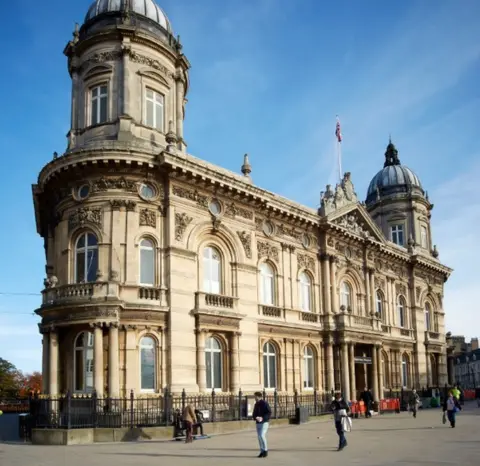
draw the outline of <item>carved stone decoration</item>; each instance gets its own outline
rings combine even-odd
[[[173,78],[175,74],[157,60],[138,53],[134,51],[131,48],[126,50],[128,54],[130,59],[132,62],[148,66],[155,69],[155,70],[159,71],[164,75],[169,78]]]
[[[419,302],[421,291],[421,287],[419,286],[417,286],[415,290],[416,296],[416,301]]]
[[[301,241],[303,236],[303,232],[299,231],[297,231],[294,227],[290,227],[286,225],[282,224],[281,224],[277,226],[277,234],[281,236],[288,237],[292,238],[298,241]]]
[[[253,212],[252,212],[241,207],[236,206],[235,203],[231,202],[233,203],[227,204],[225,211],[225,216],[232,217],[230,218],[234,218],[237,216],[250,220],[253,219]]]
[[[136,206],[136,202],[130,200],[114,199],[116,200],[111,200],[110,203],[113,211],[114,210],[119,210],[123,207],[127,209],[129,211],[134,211]]]
[[[237,233],[245,251],[246,257],[248,258],[252,258],[251,239],[251,235],[249,232],[245,231],[237,231]]]
[[[110,190],[123,190],[128,192],[137,193],[137,182],[130,180],[128,180],[123,177],[117,178],[103,177],[99,179],[92,182],[92,192],[104,192]]]
[[[298,267],[301,269],[307,269],[313,272],[315,272],[315,260],[313,257],[303,254],[299,254],[297,255],[297,259]]]
[[[405,296],[407,295],[407,289],[405,285],[397,283],[395,286],[397,296],[399,294],[401,294]]]
[[[385,291],[385,283],[383,279],[375,277],[374,281],[375,283],[375,288],[380,289],[383,291]]]
[[[109,51],[99,52],[94,54],[86,60],[89,62],[92,63],[102,63],[108,61],[114,61],[119,60],[122,56],[122,51],[118,50],[112,50],[114,51]]]
[[[214,233],[218,232],[221,222],[221,218],[217,216],[213,215],[211,215],[212,223],[212,229]]]
[[[257,241],[257,246],[258,256],[261,257],[266,257],[270,259],[274,259],[277,263],[279,259],[279,253],[278,248],[265,242],[259,241]]]
[[[333,221],[334,224],[339,226],[354,234],[365,238],[369,237],[369,232],[360,225],[355,215],[350,214]]]
[[[47,289],[55,288],[58,282],[58,278],[54,275],[53,275],[49,277],[47,277],[44,281],[44,287]]]
[[[175,196],[193,201],[195,201],[200,207],[207,208],[209,204],[207,196],[199,194],[197,190],[191,190],[178,186],[173,186],[172,192]]]
[[[139,219],[139,225],[142,226],[149,226],[155,228],[156,226],[156,217],[157,219],[156,213],[154,210],[146,209],[147,208],[140,210]]]
[[[83,208],[83,207],[78,209],[73,213],[69,217],[69,228],[72,229],[78,226],[83,226],[86,224],[90,223],[98,225],[102,224],[102,209],[97,209]]]
[[[255,217],[255,222],[256,228],[258,231],[262,231],[263,227],[263,219],[258,217]]]
[[[332,190],[331,185],[327,185],[326,191],[321,193],[321,201],[320,214],[324,216],[339,209],[347,205],[358,203],[358,198],[355,192],[350,173],[345,173],[341,183],[336,186],[335,191]]]
[[[181,241],[188,225],[192,222],[193,218],[189,216],[185,213],[176,213],[175,216],[175,237],[177,241]]]

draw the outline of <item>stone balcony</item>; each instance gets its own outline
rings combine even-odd
[[[425,334],[425,341],[430,342],[442,342],[441,334],[438,332],[430,331],[426,331]]]
[[[338,329],[346,328],[350,328],[380,332],[381,330],[381,321],[375,317],[357,315],[343,312],[335,315],[336,324]]]
[[[414,335],[414,330],[412,329],[402,328],[385,324],[381,324],[381,329],[382,333],[386,334],[395,338],[400,338],[404,339],[406,338],[413,339]]]
[[[258,311],[259,315],[266,317],[273,318],[281,320],[285,320],[285,311],[283,308],[271,305],[264,305],[260,304],[259,306],[258,304]]]
[[[276,306],[259,304],[258,307],[258,314],[263,317],[281,321],[291,324],[317,325],[321,326],[322,324],[321,316],[315,312],[296,309],[283,308]]]
[[[93,283],[85,283],[64,285],[48,288],[42,291],[42,307],[77,304],[84,304],[92,301],[99,300],[118,299],[119,293],[119,284],[115,282],[97,282]]]
[[[238,298],[230,296],[224,295],[201,292],[195,292],[195,309],[198,311],[203,309],[212,310],[225,310],[235,312],[237,312],[238,305]]]

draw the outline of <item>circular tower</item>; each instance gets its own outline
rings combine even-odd
[[[401,164],[395,145],[390,140],[385,153],[384,167],[372,179],[367,190],[366,206],[372,217],[385,234],[386,238],[398,246],[406,248],[411,252],[418,251],[438,258],[438,253],[435,246],[432,247],[430,221],[433,204],[429,203],[428,195],[424,190],[418,176],[409,168]]]
[[[183,155],[186,148],[183,131],[189,64],[163,10],[152,0],[96,0],[89,8],[82,27],[76,26],[73,37],[64,49],[72,82],[71,105],[71,124],[66,152],[61,155],[54,153],[53,159],[42,169],[33,190],[37,230],[44,239],[46,259],[46,276],[42,307],[36,312],[43,318],[39,326],[43,336],[43,358],[44,392],[52,394],[97,392],[98,396],[118,396],[130,391],[158,392],[167,385],[166,363],[166,325],[167,317],[165,267],[160,255],[169,233],[165,218],[165,186],[158,160],[165,153]]]

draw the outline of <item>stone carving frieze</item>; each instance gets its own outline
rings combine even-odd
[[[129,192],[137,192],[137,182],[132,180],[125,179],[124,177],[117,178],[109,177],[103,177],[99,179],[92,182],[92,192],[103,192],[111,190],[121,190]]]
[[[185,213],[176,213],[175,216],[175,237],[177,241],[182,241],[182,239],[188,225],[192,222],[193,218],[189,216]]]
[[[355,215],[349,214],[333,221],[332,223],[343,228],[349,232],[361,237],[368,238],[370,235],[368,231],[361,225]]]
[[[172,192],[175,196],[196,202],[197,205],[204,208],[208,208],[208,196],[201,194],[196,190],[192,190],[178,186],[173,186]]]
[[[135,63],[148,66],[160,72],[165,76],[169,78],[173,78],[174,74],[165,66],[158,60],[154,59],[138,53],[130,48],[126,48],[125,50],[128,54],[130,60]]]
[[[251,258],[252,256],[251,241],[251,235],[249,232],[245,231],[237,231],[237,235],[238,235],[244,249],[247,258]]]
[[[407,294],[407,290],[406,286],[402,283],[398,283],[396,284],[395,285],[396,295],[400,294],[404,295],[406,298]]]
[[[134,201],[128,200],[117,199],[109,201],[113,210],[119,210],[123,207],[124,209],[125,207],[127,211],[134,211],[136,207],[136,202]]]
[[[415,296],[416,302],[419,302],[421,293],[421,287],[419,286],[418,285],[415,289]]]
[[[279,251],[277,247],[265,242],[261,241],[257,241],[257,249],[259,258],[266,257],[270,259],[274,259],[277,263],[279,259]]]
[[[376,289],[380,289],[383,291],[385,291],[385,282],[383,279],[375,277],[374,281],[375,283],[375,287]]]
[[[81,66],[78,71],[81,73],[87,68],[92,65],[103,63],[110,61],[116,61],[122,58],[122,51],[118,50],[112,50],[108,51],[98,52],[90,56],[85,60],[83,62]]]
[[[308,255],[302,254],[298,254],[297,257],[297,261],[299,269],[307,269],[313,272],[315,272],[315,266],[316,262],[314,258]]]
[[[275,236],[278,236],[293,239],[298,242],[302,242],[304,236],[304,232],[298,230],[294,227],[289,226],[284,224],[280,224],[273,222],[268,218],[268,222],[271,222],[274,226]],[[263,231],[264,225],[265,220],[259,217],[255,217],[255,223],[257,231]]]
[[[139,215],[139,225],[141,226],[145,226],[156,227],[156,222],[157,216],[155,211],[150,209],[144,208],[146,209],[141,209]]]
[[[336,186],[335,191],[332,190],[331,185],[327,185],[326,191],[321,193],[321,201],[320,214],[324,216],[329,214],[347,205],[358,203],[358,198],[355,192],[350,173],[346,173],[343,178],[341,183]]]
[[[88,224],[93,224],[101,226],[102,222],[102,209],[79,208],[69,216],[69,228],[71,229]]]
[[[249,220],[253,219],[253,212],[250,211],[236,205],[233,202],[229,204],[228,203],[225,209],[225,215],[229,217],[234,218],[238,216]]]

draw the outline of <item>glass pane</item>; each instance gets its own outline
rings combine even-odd
[[[83,391],[84,387],[84,354],[82,350],[76,350],[75,353],[75,391]]]
[[[153,348],[155,347],[155,343],[152,337],[143,337],[141,341],[141,346],[145,348]]]
[[[87,346],[89,347],[93,347],[94,345],[94,336],[92,332],[86,332],[87,338]]]
[[[88,233],[87,236],[87,245],[90,246],[95,246],[98,244],[96,236],[90,233]]]
[[[147,348],[143,347],[141,350],[141,390],[155,390],[155,348]]]
[[[276,386],[276,358],[273,354],[273,356],[269,356],[269,382],[270,384],[268,388],[275,388]]]
[[[153,91],[150,89],[146,89],[146,98],[149,99],[153,99],[154,95]]]
[[[211,353],[207,351],[205,352],[206,372],[206,385],[207,389],[211,389],[215,387],[211,386],[213,385],[212,361]]]
[[[98,98],[93,98],[92,100],[91,119],[91,124],[94,125],[98,123]]]
[[[153,127],[154,125],[154,106],[153,102],[149,101],[147,101],[146,104],[146,125],[149,126]]]
[[[76,282],[79,283],[85,280],[85,252],[77,252],[76,259]]]
[[[96,249],[89,249],[91,250],[87,250],[86,279],[87,282],[95,282],[96,280],[96,276],[98,268],[98,250]]]
[[[108,86],[104,85],[100,87],[100,94],[104,95],[107,94],[108,90],[107,91],[107,87]]]
[[[158,103],[155,107],[155,128],[159,129],[157,130],[163,131],[163,105],[158,105]]]
[[[83,233],[78,239],[76,247],[78,248],[76,249],[83,248],[85,245],[85,236]]]
[[[203,291],[208,293],[211,292],[211,275],[210,260],[209,258],[204,255],[206,255],[206,251],[204,252],[203,267]]]
[[[308,358],[307,361],[307,372],[308,376],[307,381],[307,388],[313,388],[314,370],[313,358]]]
[[[213,373],[214,379],[214,388],[220,389],[222,388],[221,377],[222,370],[221,363],[221,352],[215,352],[217,353],[213,353],[213,359],[214,365],[213,363],[214,369]]]
[[[84,344],[84,331],[77,336],[76,343],[76,348],[83,348]]]
[[[269,381],[268,376],[269,372],[268,367],[268,358],[265,354],[263,357],[264,375],[263,379],[265,389],[269,387]]]
[[[163,103],[164,99],[163,95],[159,93],[155,93],[155,98],[156,102],[163,106]]]
[[[100,121],[98,122],[102,123],[107,121],[107,112],[108,98],[105,96],[106,97],[102,97],[100,101]]]
[[[99,92],[99,88],[97,87],[93,89],[92,88],[91,94],[92,92],[92,98],[93,98],[97,97]]]
[[[140,281],[142,284],[153,285],[154,283],[154,249],[140,249]]]

